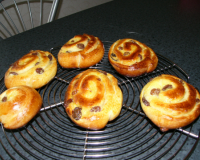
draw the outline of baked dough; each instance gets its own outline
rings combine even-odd
[[[11,129],[16,129],[22,127],[28,123],[39,111],[41,107],[42,103],[42,99],[39,93],[34,89],[30,87],[26,86],[18,86],[5,90],[0,96],[0,121],[4,126],[4,128]]]
[[[30,52],[11,65],[7,72],[5,73],[5,77],[4,81],[7,88],[9,88],[21,85],[26,85],[36,89],[41,87],[45,85],[51,80],[53,79],[56,74],[57,70],[57,62],[55,58],[51,53],[47,51],[35,50],[31,50]]]
[[[142,90],[140,96],[140,100],[142,108],[145,113],[150,120],[159,127],[162,131],[166,131],[170,129],[175,129],[186,126],[191,123],[199,116],[200,112],[200,95],[198,91],[191,85],[177,77],[170,75],[163,74],[155,78],[146,84]]]
[[[108,122],[114,120],[120,113],[122,107],[122,103],[123,99],[121,90],[118,86],[118,82],[116,78],[112,75],[104,71],[100,70],[93,69],[89,69],[74,77],[70,83],[66,91],[65,96],[64,105],[67,113],[73,122],[82,127],[93,130],[98,130],[104,128]]]
[[[119,73],[125,76],[132,77],[134,77],[142,75],[142,74],[151,72],[156,68],[158,63],[158,59],[157,56],[153,50],[144,44],[136,40],[128,38],[124,38],[126,39],[121,39],[113,43],[110,48],[109,51],[108,55],[109,61],[115,70]]]
[[[82,35],[77,35],[71,39],[65,44],[63,45],[58,54],[58,61],[60,65],[64,68],[86,68],[94,65],[100,61],[103,58],[104,54],[104,48],[103,44],[99,38],[98,37],[94,37],[93,35],[84,34]]]

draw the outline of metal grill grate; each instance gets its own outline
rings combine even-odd
[[[108,50],[112,42],[108,42],[104,42],[105,48],[105,55],[101,62],[89,68],[96,68],[107,71],[112,74],[118,79],[119,85],[123,92],[123,107],[120,116],[116,119],[108,124],[104,129],[97,131],[91,131],[79,127],[68,118],[63,106],[64,95],[68,85],[74,76],[83,71],[82,69],[76,69],[72,70],[62,69],[59,65],[58,71],[56,76],[49,84],[38,90],[43,99],[43,106],[40,111],[40,112],[29,124],[22,128],[17,130],[5,130],[1,124],[0,136],[0,147],[5,149],[0,150],[2,160],[3,159],[68,159],[141,159],[158,159],[162,158],[167,159],[171,159],[175,157],[179,157],[188,158],[197,145],[199,138],[199,132],[195,127],[195,123],[188,126],[183,129],[172,130],[165,133],[160,132],[158,128],[146,117],[141,108],[139,100],[139,95],[142,88],[150,79],[161,74],[171,74],[179,77],[188,82],[188,75],[178,66],[164,57],[158,54],[159,62],[157,69],[153,72],[136,78],[129,78],[121,76],[113,69],[108,60],[107,55]],[[2,78],[0,82],[0,93],[7,89],[6,88]],[[56,58],[60,47],[51,48],[51,51]]]

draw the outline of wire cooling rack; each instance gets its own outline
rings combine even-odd
[[[169,131],[163,133],[146,117],[141,108],[139,100],[140,91],[147,82],[152,78],[162,74],[169,74],[174,75],[188,82],[189,77],[181,68],[171,61],[164,57],[158,54],[159,62],[156,70],[149,74],[134,78],[128,78],[120,75],[113,69],[108,60],[107,54],[112,42],[104,41],[105,51],[105,55],[101,61],[101,62],[89,68],[96,68],[111,73],[118,79],[118,83],[123,93],[123,106],[120,115],[113,121],[108,123],[104,129],[97,131],[88,130],[81,128],[72,122],[68,117],[64,109],[63,103],[65,92],[72,78],[84,70],[80,69],[76,69],[70,70],[64,69],[59,66],[56,77],[48,84],[42,88],[38,90],[43,99],[43,106],[38,115],[31,120],[27,125],[20,129],[14,130],[6,130],[1,124],[0,137],[0,158],[5,159],[60,159],[121,159],[171,159],[175,158],[186,159],[192,154],[199,140],[199,132],[197,129],[195,122],[187,127]],[[3,79],[3,77],[0,82],[0,93],[6,90]],[[56,57],[60,47],[55,47],[50,50],[52,54]]]

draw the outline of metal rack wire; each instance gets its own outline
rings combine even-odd
[[[69,70],[58,67],[58,71],[56,76],[49,84],[38,90],[43,99],[43,106],[40,111],[40,112],[29,124],[18,130],[5,130],[1,124],[0,136],[1,134],[0,141],[2,150],[0,151],[2,159],[67,159],[158,159],[162,158],[167,159],[172,159],[175,157],[182,157],[186,159],[188,158],[195,148],[199,139],[199,133],[195,126],[195,122],[187,127],[163,133],[147,118],[140,107],[139,96],[141,90],[146,83],[152,78],[161,74],[171,74],[177,76],[186,81],[188,81],[189,77],[179,66],[162,56],[158,54],[159,62],[158,66],[154,72],[135,78],[129,78],[119,75],[108,62],[107,53],[112,42],[104,42],[105,48],[105,55],[101,62],[89,68],[97,68],[108,72],[114,75],[118,80],[119,86],[123,93],[123,107],[121,113],[118,118],[108,124],[104,129],[97,131],[88,130],[81,128],[72,122],[68,117],[63,106],[64,95],[68,85],[74,76],[83,71],[83,69],[77,69]],[[0,82],[0,94],[6,89],[2,78]],[[51,48],[51,52],[57,57],[57,54],[60,47]]]

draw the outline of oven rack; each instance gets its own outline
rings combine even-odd
[[[186,127],[175,130],[173,130],[163,133],[146,117],[141,108],[139,100],[139,94],[144,85],[152,78],[162,74],[172,74],[188,82],[189,81],[189,77],[186,72],[170,60],[159,54],[157,54],[159,59],[158,67],[151,73],[143,75],[138,77],[132,78],[125,77],[120,75],[113,69],[108,60],[107,53],[112,42],[104,41],[105,50],[105,54],[101,62],[91,67],[107,71],[112,74],[118,79],[118,83],[123,93],[123,105],[121,113],[118,118],[111,122],[102,130],[96,131],[87,130],[79,127],[68,118],[63,106],[64,95],[68,85],[74,76],[75,76],[86,69],[63,69],[58,65],[57,75],[55,77],[50,83],[38,90],[43,99],[43,106],[37,116],[27,125],[20,129],[14,130],[7,130],[1,125],[0,136],[0,158],[5,159],[162,159],[171,159],[176,158],[187,159],[193,152],[199,140],[199,132],[196,121],[192,124]],[[61,46],[50,49],[51,53],[56,57]],[[2,77],[0,81],[0,93],[6,90]]]

